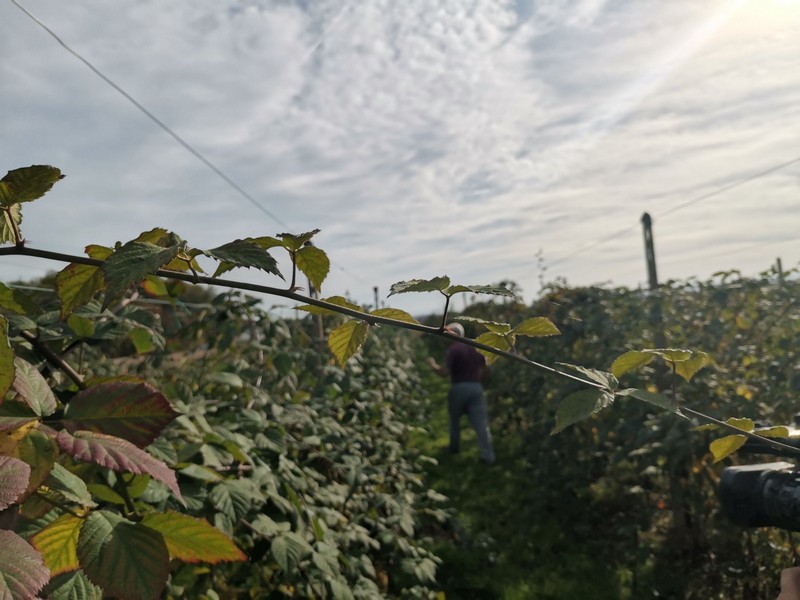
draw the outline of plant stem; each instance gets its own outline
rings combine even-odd
[[[35,335],[28,331],[22,330],[19,334],[33,346],[34,350],[40,354],[65,374],[81,389],[86,389],[86,385],[81,375],[77,372],[59,356],[37,338]]]

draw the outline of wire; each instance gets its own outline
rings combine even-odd
[[[53,38],[67,51],[80,61],[99,77],[114,89],[159,127],[176,141],[220,178],[261,212],[286,229],[291,229],[285,223],[272,212],[264,206],[213,163],[139,102],[65,42],[52,30],[16,0],[9,0]]]
[[[756,180],[784,169],[796,163],[800,163],[800,155],[790,160],[749,176],[695,197],[665,211],[655,214],[659,218],[672,214],[689,206],[696,204]],[[631,225],[620,230],[612,234],[599,239],[591,243],[581,247],[570,253],[549,263],[549,267],[560,264],[588,250],[595,248],[612,240],[637,228],[637,225]]]

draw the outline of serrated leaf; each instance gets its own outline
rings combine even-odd
[[[163,536],[158,532],[140,523],[135,524],[114,513],[106,511],[96,511],[89,516],[81,529],[78,541],[77,552],[82,568],[91,581],[100,586],[106,595],[124,600],[151,600],[160,596],[169,575],[169,554]]]
[[[11,348],[8,336],[8,321],[2,316],[0,316],[0,404],[2,404],[3,399],[13,383],[16,375],[15,360],[15,355],[13,349]]]
[[[456,293],[468,292],[478,294],[495,295],[517,299],[517,294],[504,287],[495,285],[454,285],[444,291],[448,295],[452,295]]]
[[[32,546],[16,533],[6,530],[0,530],[0,597],[5,600],[28,599],[33,599],[49,579],[50,574],[40,554]]]
[[[15,376],[11,388],[16,394],[15,400],[26,405],[38,416],[49,416],[57,409],[57,403],[54,395],[47,382],[38,370],[32,365],[23,359],[16,357],[14,361],[15,367]]]
[[[41,312],[41,310],[31,297],[26,294],[21,290],[9,287],[0,282],[0,308],[22,315],[35,315]]]
[[[450,279],[446,276],[442,276],[427,280],[417,279],[395,283],[390,288],[389,296],[402,293],[417,292],[429,292],[436,291],[443,292],[450,284]]]
[[[161,392],[149,384],[139,381],[110,381],[93,386],[81,391],[75,395],[65,409],[63,424],[68,431],[87,430],[115,436],[127,440],[142,449],[152,443],[168,425],[179,415]]]
[[[275,259],[267,250],[251,239],[238,239],[234,241],[202,253],[221,262],[225,267],[224,272],[236,267],[251,268],[256,268],[283,278]]]
[[[16,204],[8,208],[0,210],[1,219],[0,220],[0,243],[17,243],[16,234],[19,230],[22,220],[21,204]]]
[[[97,292],[105,289],[105,281],[101,268],[94,266],[75,263],[69,265],[56,275],[55,282],[56,293],[61,303],[61,318],[66,319],[69,314],[77,308],[86,304],[92,300]]]
[[[17,234],[19,231],[19,227],[22,223],[22,205],[16,204],[13,206],[0,210],[2,217],[0,221],[0,244],[17,244]]]
[[[209,493],[209,500],[214,507],[220,512],[235,520],[246,515],[250,509],[253,503],[253,493],[243,488],[243,484],[236,480],[225,480],[214,486]]]
[[[534,317],[525,320],[511,330],[514,335],[521,335],[529,337],[542,337],[558,335],[561,333],[554,323],[549,319],[545,317]]]
[[[78,460],[94,463],[117,472],[130,472],[136,474],[149,474],[155,479],[165,484],[182,503],[183,501],[175,474],[168,466],[126,440],[108,435],[86,431],[76,431],[73,435],[63,429],[56,435],[56,442],[63,451]]]
[[[303,248],[305,244],[311,240],[321,230],[315,229],[312,231],[308,232],[297,235],[297,234],[284,233],[278,234],[278,238],[281,240],[281,244],[290,251],[297,251]]]
[[[95,326],[92,320],[77,314],[71,314],[67,319],[67,324],[73,332],[79,338],[88,338],[95,334]]]
[[[614,400],[614,395],[604,390],[594,389],[588,390],[582,390],[571,394],[564,399],[559,405],[556,412],[556,424],[550,435],[554,435],[571,425],[587,418],[612,404]]]
[[[389,308],[381,308],[373,311],[369,314],[380,317],[392,319],[397,321],[418,324],[418,321],[411,315],[407,312],[399,309]]]
[[[41,553],[45,563],[53,575],[64,573],[77,570],[80,566],[77,554],[77,545],[80,530],[84,520],[66,512],[35,534],[31,539],[32,545]]]
[[[614,376],[618,378],[626,372],[639,368],[651,362],[654,358],[655,354],[651,352],[639,351],[627,351],[612,362],[611,371]]]
[[[228,536],[204,520],[168,510],[166,513],[153,513],[144,517],[141,524],[157,531],[162,535],[167,546],[170,558],[176,558],[189,563],[196,563],[201,562],[213,564],[223,562],[246,561],[247,558]]]
[[[675,362],[675,372],[688,382],[701,369],[711,363],[710,358],[706,352],[694,351],[688,359],[680,362]]]
[[[47,489],[47,493],[53,493],[57,494],[66,502],[77,504],[83,507],[91,507],[95,506],[85,481],[58,463],[55,463],[44,483]]]
[[[54,466],[57,453],[56,445],[50,436],[36,429],[31,429],[18,443],[15,450],[15,455],[31,467],[31,472],[27,489],[25,493],[25,498],[32,494],[48,477]]]
[[[585,376],[592,381],[598,383],[611,390],[617,390],[619,383],[614,374],[594,369],[566,363],[557,363],[560,365],[571,369]]]
[[[56,182],[64,177],[59,169],[48,165],[32,165],[32,166],[15,169],[8,172],[0,181],[0,206],[7,208],[19,203],[33,201],[46,194]]]
[[[367,339],[369,330],[369,325],[360,321],[351,320],[331,331],[328,338],[328,345],[339,363],[342,367],[353,355],[355,355]]]
[[[0,456],[0,510],[3,510],[9,506],[16,503],[25,492],[28,486],[31,470],[30,466],[21,460],[8,456]]]
[[[301,272],[305,274],[312,286],[318,290],[320,289],[330,270],[330,261],[326,253],[322,250],[314,246],[309,245],[303,247],[296,252],[295,259],[296,266]]]
[[[475,341],[490,347],[503,351],[509,351],[511,348],[511,343],[504,335],[489,331],[483,333],[477,337]],[[498,355],[481,349],[477,350],[486,357],[487,363],[492,364],[498,357]]]
[[[107,292],[106,303],[111,298],[121,294],[133,285],[140,283],[146,276],[155,272],[173,260],[182,249],[182,245],[178,244],[165,248],[144,242],[131,241],[116,249],[113,254],[106,259],[101,268],[106,282]]]
[[[286,532],[273,539],[270,550],[273,557],[285,573],[293,573],[301,562],[310,556],[313,550],[310,544],[301,536],[293,532]]]
[[[655,393],[633,388],[618,391],[616,395],[623,396],[629,396],[649,403],[677,414],[681,414],[677,402],[668,396],[660,393]]]
[[[734,453],[743,446],[747,439],[746,435],[738,434],[734,434],[712,441],[709,448],[714,458],[715,463],[720,461]]]
[[[102,600],[103,597],[101,589],[90,582],[81,569],[76,571],[62,574],[54,577],[43,590],[43,595],[49,600]]]

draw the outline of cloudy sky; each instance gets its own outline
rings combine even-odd
[[[48,195],[26,208],[23,231],[33,247],[80,254],[87,243],[114,244],[159,225],[175,231],[195,247],[210,248],[240,237],[322,229],[316,240],[335,263],[322,295],[347,294],[359,302],[371,302],[376,285],[383,300],[392,282],[448,274],[457,283],[484,284],[513,279],[531,302],[541,281],[561,277],[576,285],[596,283],[637,286],[646,281],[640,217],[647,210],[653,217],[660,279],[706,277],[719,270],[738,269],[750,276],[770,267],[779,256],[787,269],[800,261],[800,0],[358,0],[82,0],[17,0],[71,48],[131,96],[240,188],[236,190],[55,40],[11,0],[0,0],[0,170],[50,163],[68,175]],[[0,279],[38,276],[60,265],[19,257],[0,258]],[[390,298],[388,304],[416,312],[441,308],[437,295]],[[276,278],[239,270],[231,278],[279,286]]]

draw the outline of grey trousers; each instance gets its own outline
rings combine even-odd
[[[491,436],[488,425],[488,418],[485,399],[481,383],[463,382],[451,385],[448,397],[448,405],[450,421],[450,451],[454,453],[458,452],[460,448],[460,418],[466,414],[470,423],[476,434],[480,458],[485,462],[491,464],[495,462],[495,456],[491,442]]]

